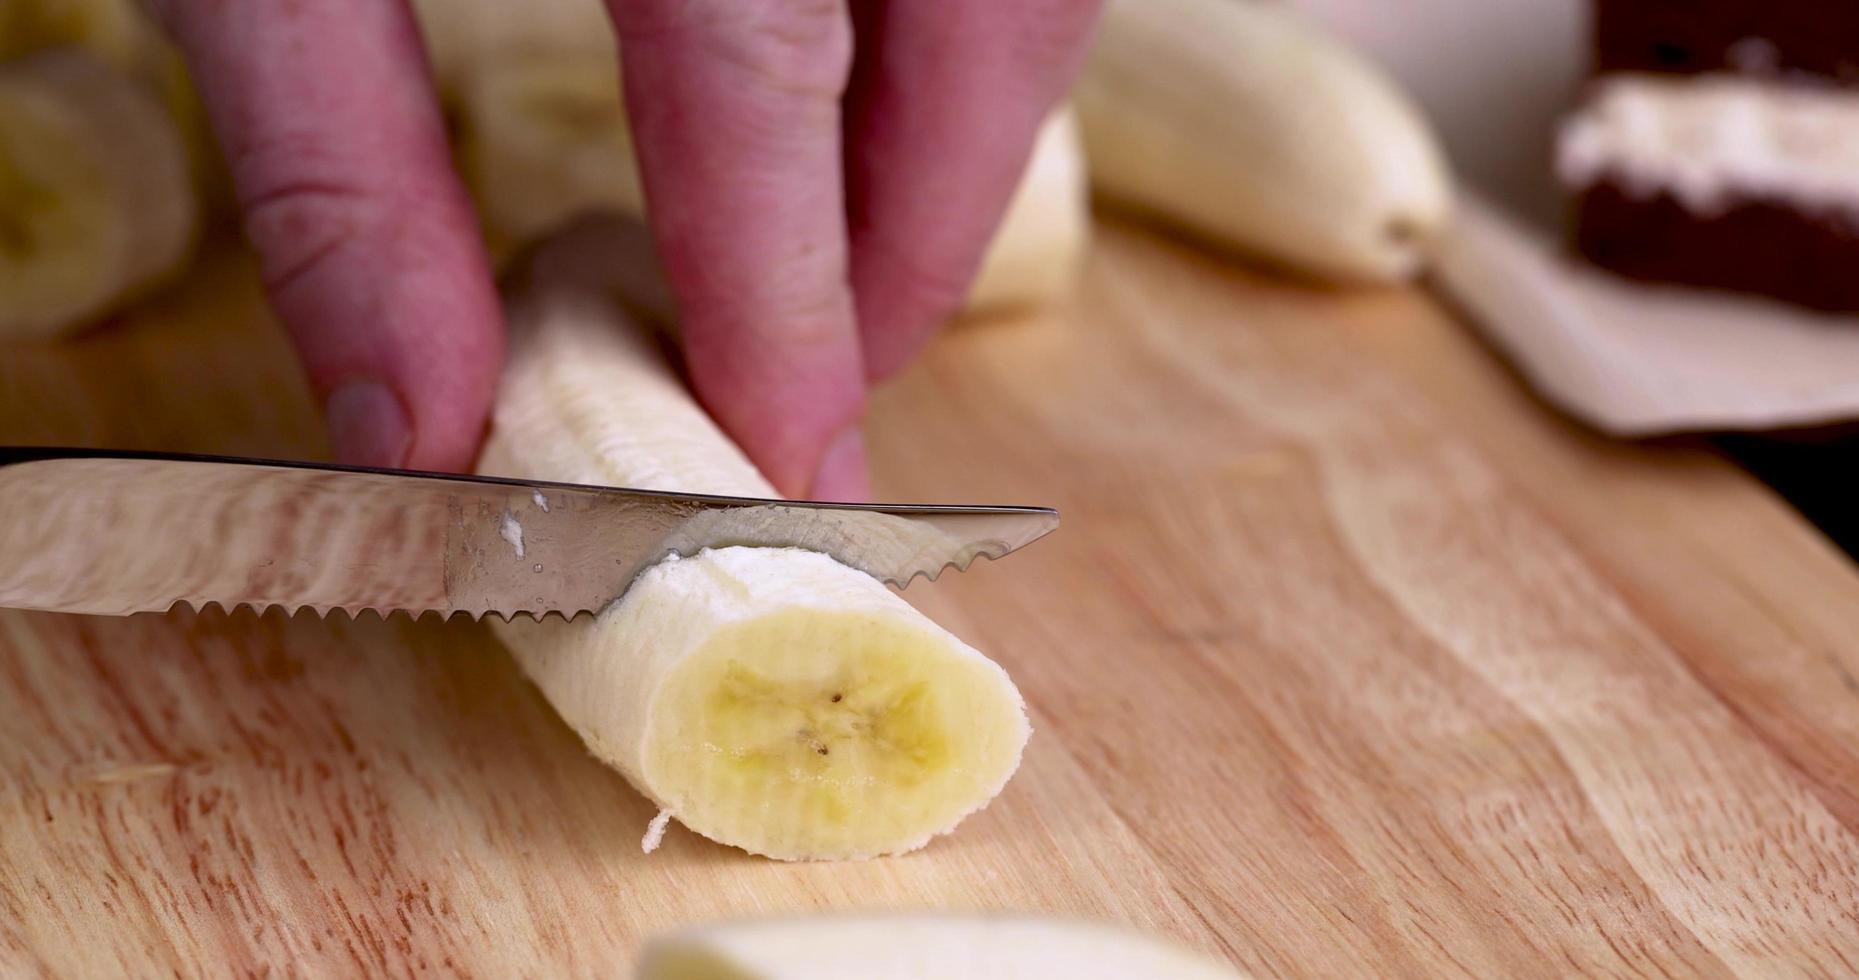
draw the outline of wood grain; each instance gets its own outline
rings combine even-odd
[[[1066,514],[1062,531],[1010,561],[911,588],[907,597],[1004,664],[1032,703],[1036,732],[1025,767],[996,803],[953,836],[907,858],[839,865],[775,865],[675,832],[648,858],[636,846],[652,808],[583,751],[483,630],[471,624],[211,615],[107,619],[0,613],[0,973],[610,974],[629,962],[643,934],[698,918],[819,908],[926,907],[1047,909],[1128,922],[1219,954],[1260,975],[1854,975],[1859,968],[1859,581],[1850,564],[1758,486],[1702,450],[1611,445],[1583,435],[1536,405],[1424,294],[1326,295],[1274,284],[1124,226],[1104,227],[1081,295],[1045,317],[960,326],[876,400],[870,435],[881,489],[890,497],[1052,502]],[[127,323],[66,350],[9,352],[0,363],[0,440],[315,456],[324,451],[309,402],[239,255],[221,254],[188,286]]]

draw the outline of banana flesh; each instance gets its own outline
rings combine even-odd
[[[1068,980],[1239,980],[1233,969],[1161,940],[1119,927],[1079,920],[1016,915],[892,914],[776,919],[719,923],[690,928],[649,942],[641,960],[640,980],[935,980],[958,977],[968,980],[1024,980],[1028,978],[1064,978]]]
[[[874,579],[820,554],[785,548],[732,547],[653,565],[596,620],[493,623],[494,628],[547,698],[590,748],[678,821],[712,839],[776,859],[842,859],[899,853],[919,847],[995,797],[1016,768],[1029,731],[1021,697],[1002,669],[926,618]],[[650,339],[599,293],[543,283],[511,305],[512,350],[479,471],[490,474],[710,493],[773,496],[773,489],[688,395]]]
[[[1377,69],[1300,18],[1286,3],[1233,0],[1109,0],[1094,49],[1074,93],[1094,189],[1104,198],[1161,219],[1214,244],[1238,250],[1312,277],[1340,283],[1392,282],[1417,274],[1446,221],[1450,185],[1442,153],[1420,113]]]
[[[185,146],[171,118],[146,88],[82,50],[62,47],[0,65],[0,339],[46,339],[90,322],[179,273],[188,261],[196,238],[199,210]]]

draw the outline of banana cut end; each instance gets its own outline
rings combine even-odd
[[[1015,770],[1030,732],[1020,695],[1002,669],[922,616],[877,603],[843,602],[832,595],[844,572],[870,580],[822,555],[788,551],[788,569],[821,576],[820,602],[788,602],[718,628],[668,672],[654,700],[642,755],[645,789],[692,831],[754,853],[786,860],[862,858],[913,851],[991,801]],[[739,573],[764,549],[728,549],[738,554],[676,561],[634,587],[640,602],[655,602],[654,593],[690,594],[757,580]]]
[[[789,860],[856,858],[899,853],[919,847],[995,798],[1016,769],[1030,732],[1022,697],[1002,669],[925,616],[872,576],[815,551],[753,544],[753,526],[698,535],[743,543],[665,559],[644,570],[592,621],[491,622],[523,669],[595,756],[612,766],[671,818],[704,836],[760,855]],[[775,491],[692,398],[646,331],[605,294],[588,288],[574,262],[557,267],[539,255],[521,299],[511,305],[512,344],[480,472],[713,494],[771,496]]]

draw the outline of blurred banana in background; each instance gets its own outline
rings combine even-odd
[[[229,202],[202,112],[178,54],[133,0],[7,0],[0,8],[0,339],[49,339],[90,325],[185,271],[203,220],[203,202]]]
[[[199,210],[185,145],[176,127],[152,92],[81,48],[54,48],[0,65],[0,338],[47,338],[98,318],[178,273],[186,264],[198,230]]]
[[[1422,268],[1449,212],[1450,178],[1437,140],[1418,110],[1379,70],[1280,3],[1251,0],[1111,0],[1073,102],[1049,118],[965,305],[967,313],[1034,307],[1065,294],[1076,280],[1090,238],[1086,184],[1106,201],[1146,213],[1199,238],[1320,280],[1341,284],[1393,282],[1411,278]],[[645,204],[618,86],[618,54],[600,0],[550,0],[522,6],[483,0],[416,0],[439,87],[453,110],[462,164],[495,254],[505,255],[578,213],[595,208],[641,213]]]
[[[1034,307],[1061,297],[1076,281],[1089,240],[1088,189],[1107,202],[1148,215],[1209,243],[1324,282],[1344,285],[1405,281],[1421,271],[1450,211],[1450,178],[1439,143],[1419,111],[1381,71],[1283,4],[1266,0],[1111,0],[1072,102],[1049,119],[964,307],[968,313]],[[618,54],[601,0],[546,0],[522,5],[483,0],[415,0],[439,87],[455,122],[458,153],[495,255],[505,255],[580,212],[603,208],[638,214],[645,206],[618,85]]]
[[[1450,177],[1432,131],[1402,93],[1367,61],[1321,33],[1285,4],[1258,0],[1112,0],[1073,100],[1048,118],[964,306],[969,313],[1035,308],[1063,297],[1077,281],[1090,240],[1089,194],[1147,215],[1208,242],[1329,283],[1400,282],[1423,269],[1450,206]],[[197,226],[231,212],[230,188],[181,59],[133,0],[6,0],[0,7],[0,67],[9,79],[0,148],[0,338],[54,336],[84,327],[184,270]],[[640,214],[646,209],[620,89],[617,45],[600,0],[413,0],[438,92],[450,122],[455,153],[494,256],[501,259],[586,211]],[[81,89],[59,95],[30,80],[45,67],[19,67],[54,52],[83,54],[94,66]],[[99,72],[154,99],[100,98]],[[167,164],[178,142],[189,178],[181,187]],[[58,139],[38,136],[54,117],[65,120]],[[81,181],[102,189],[70,201]],[[153,161],[129,174],[120,160]],[[57,166],[57,153],[74,154],[72,166]]]
[[[1094,188],[1106,200],[1142,211],[1216,245],[1238,250],[1289,270],[1335,283],[1389,282],[1409,279],[1421,269],[1447,218],[1450,192],[1443,152],[1421,113],[1387,77],[1364,58],[1325,35],[1284,3],[1261,0],[1108,0],[1096,44],[1075,91]]]
[[[150,88],[163,103],[187,146],[197,189],[223,212],[232,199],[213,147],[203,110],[178,50],[167,39],[136,0],[7,0],[0,8],[0,63],[49,49],[74,48],[86,51],[115,70]]]

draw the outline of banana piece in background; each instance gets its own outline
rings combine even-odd
[[[1090,237],[1086,177],[1103,198],[1134,207],[1212,242],[1305,274],[1340,283],[1399,281],[1420,270],[1449,209],[1449,179],[1431,132],[1406,99],[1370,66],[1276,4],[1219,0],[1113,0],[1076,96],[1078,115],[1062,109],[1049,120],[964,307],[969,313],[1020,309],[1050,302],[1073,285]],[[600,0],[414,0],[439,91],[455,122],[456,149],[494,254],[506,255],[578,213],[605,208],[638,215],[645,207],[619,93],[616,44]],[[195,195],[209,214],[231,213],[231,189],[181,59],[133,0],[9,0],[0,10],[0,62],[51,48],[80,48],[157,93],[185,147]],[[24,196],[0,198],[0,216],[17,228],[27,228]],[[38,312],[31,333],[46,336],[79,323],[49,324]],[[4,313],[14,333],[28,332],[25,313]],[[123,217],[133,224],[160,225],[164,218]]]
[[[58,48],[0,64],[0,339],[47,339],[88,323],[180,273],[189,262],[198,231],[200,210],[184,140],[171,117],[147,87],[79,48]]]
[[[204,111],[179,52],[135,0],[5,0],[0,5],[0,63],[49,49],[72,48],[83,49],[123,74],[149,87],[166,107],[187,148],[195,184],[207,209],[215,214],[231,214],[233,201],[230,185],[213,142]]]
[[[1383,72],[1281,3],[1238,0],[1112,0],[1073,98],[1081,142],[1063,110],[1050,120],[967,302],[969,312],[1039,305],[1069,289],[1090,236],[1085,181],[1105,200],[1148,214],[1209,243],[1321,281],[1344,285],[1399,282],[1419,274],[1448,218],[1451,189],[1445,157],[1423,115]],[[599,0],[551,0],[522,8],[478,0],[419,0],[437,77],[458,119],[460,152],[494,249],[505,253],[578,210],[608,208],[638,214],[643,196],[628,142],[616,121],[624,119],[612,33]]]
[[[1421,112],[1380,70],[1282,4],[1260,0],[1108,0],[1096,43],[1075,91],[1094,188],[1104,199],[1131,207],[1208,241],[1321,280],[1342,284],[1394,282],[1410,278],[1422,268],[1447,219],[1451,189],[1443,153]]]
[[[642,958],[639,980],[935,980],[958,977],[967,980],[1240,980],[1241,975],[1228,966],[1169,943],[1124,928],[1085,921],[1024,915],[890,914],[753,920],[700,925],[649,942]]]

